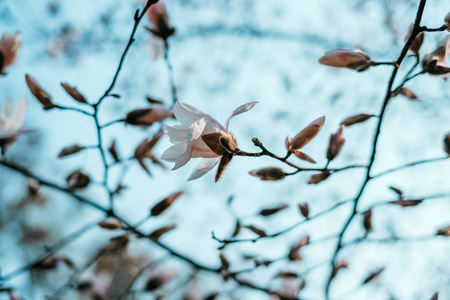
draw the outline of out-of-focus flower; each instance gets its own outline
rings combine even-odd
[[[19,51],[22,39],[21,33],[18,32],[14,34],[8,33],[4,33],[0,41],[0,74],[6,74],[7,70],[11,65],[15,64],[17,60],[19,55]]]
[[[2,139],[18,135],[23,124],[25,118],[26,110],[26,100],[20,100],[14,108],[12,102],[8,99],[6,99],[0,117],[0,139]]]
[[[352,50],[334,49],[336,50],[327,51],[319,60],[320,63],[326,65],[339,68],[347,68],[359,71],[363,71],[370,67],[371,63],[371,57],[360,49]]]
[[[183,166],[192,158],[202,157],[203,159],[191,175],[189,180],[197,179],[205,174],[215,166],[223,156],[227,156],[238,148],[234,137],[228,130],[229,121],[235,116],[250,110],[258,102],[253,102],[245,104],[237,108],[228,119],[224,126],[207,114],[190,105],[181,102],[177,102],[173,110],[176,118],[181,124],[173,127],[165,124],[164,128],[174,146],[166,150],[162,155],[162,159],[171,162],[175,162],[174,170]],[[225,162],[229,163],[229,157]]]
[[[447,79],[450,73],[450,68],[445,63],[447,58],[450,53],[450,34],[447,35],[441,40],[438,43],[435,50],[432,52],[424,55],[421,60],[421,66],[424,72],[428,73],[432,75],[441,76]]]
[[[152,34],[151,38],[148,40],[147,44],[147,48],[150,55],[153,60],[157,60],[159,58],[164,56],[166,51],[165,47],[165,43],[163,39],[153,34]]]
[[[150,7],[147,13],[149,19],[153,26],[151,32],[165,40],[170,36],[174,34],[175,30],[170,24],[168,15],[166,10],[164,1],[162,0],[154,4]]]

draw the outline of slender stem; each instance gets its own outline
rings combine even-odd
[[[171,107],[173,107],[178,100],[177,91],[174,78],[174,73],[172,64],[169,58],[169,52],[170,48],[167,39],[164,40],[165,50],[164,58],[168,70],[169,82],[171,88],[171,92],[172,100]]]
[[[436,158],[421,160],[417,161],[406,164],[393,168],[384,171],[372,176],[372,179],[374,179],[397,171],[412,167],[429,163],[437,162],[445,160],[448,160],[450,157],[438,157],[440,158]]]
[[[59,250],[72,242],[95,227],[96,227],[99,221],[95,221],[84,226],[78,230],[69,235],[55,244],[51,247],[47,248],[44,254],[39,257],[32,262],[0,277],[0,280],[5,282],[12,279],[17,276],[25,272],[32,270],[36,266],[46,259],[50,257]]]
[[[85,111],[81,109],[71,107],[67,107],[59,105],[56,105],[57,108],[61,110],[75,111],[76,112],[81,113],[88,116],[92,117],[93,115],[94,114]]]
[[[140,22],[145,15],[150,6],[159,1],[156,0],[148,0],[140,15],[138,10],[135,15],[135,23],[130,36],[128,42],[122,55],[118,66],[112,81],[109,87],[94,106],[95,107],[99,106],[105,98],[109,96],[115,85],[118,78],[124,62],[127,54],[131,46],[135,41],[134,37]]]
[[[124,119],[116,119],[118,120],[114,120],[109,122],[105,124],[100,126],[101,129],[111,126],[111,125],[124,122]]]

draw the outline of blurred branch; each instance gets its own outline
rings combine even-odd
[[[436,158],[421,160],[413,162],[403,165],[390,169],[387,170],[372,176],[370,177],[373,179],[383,176],[387,174],[395,172],[401,170],[419,165],[431,163],[435,162],[439,162],[444,160],[448,160],[450,158],[448,157],[440,157]]]
[[[78,230],[69,235],[52,246],[46,249],[45,253],[30,263],[15,270],[10,272],[3,276],[0,276],[0,281],[7,281],[25,272],[32,270],[36,266],[43,262],[43,261],[47,259],[62,248],[74,241],[95,227],[96,227],[99,221],[95,221],[84,226]]]
[[[277,237],[286,233],[306,223],[311,220],[312,220],[329,213],[333,211],[337,208],[345,204],[354,201],[352,200],[346,200],[336,204],[329,208],[317,214],[306,219],[296,223],[280,231],[264,236],[259,236],[255,238],[247,239],[220,239],[215,236],[214,231],[212,234],[212,238],[217,241],[223,244],[221,247],[224,247],[229,244],[247,242],[255,242],[262,239],[269,239]]]

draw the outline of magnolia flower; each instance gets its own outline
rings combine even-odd
[[[447,35],[441,40],[438,43],[435,50],[433,52],[425,54],[421,60],[421,64],[423,71],[428,73],[432,75],[442,76],[445,78],[449,77],[450,69],[445,63],[446,60],[450,53],[450,34]]]
[[[24,100],[19,101],[17,105],[14,107],[9,99],[6,99],[0,117],[0,139],[4,139],[18,135],[23,124],[25,118],[26,108],[26,101]]]
[[[174,146],[166,150],[162,155],[162,159],[171,162],[175,162],[174,170],[179,168],[188,163],[191,158],[203,158],[188,180],[196,179],[202,176],[212,169],[223,157],[227,157],[232,151],[237,149],[235,137],[228,131],[229,123],[232,117],[250,110],[258,102],[253,102],[242,105],[235,110],[227,120],[224,126],[207,114],[190,105],[181,102],[177,102],[174,107],[173,111],[176,118],[181,124],[173,126],[164,125],[164,129]],[[226,159],[228,163],[232,159]]]
[[[360,49],[352,50],[334,49],[336,50],[327,51],[319,60],[320,63],[326,65],[339,68],[347,68],[359,71],[363,71],[370,67],[371,60],[370,56],[361,50]]]
[[[16,63],[19,55],[19,50],[22,39],[20,33],[11,34],[9,33],[4,33],[0,41],[0,74],[6,74],[7,69],[12,65]]]

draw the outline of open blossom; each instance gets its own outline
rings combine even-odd
[[[0,117],[0,139],[5,139],[19,134],[23,124],[25,118],[26,108],[26,101],[24,100],[19,101],[17,105],[14,107],[9,99],[7,99],[4,104]]]
[[[363,71],[367,69],[370,65],[371,60],[370,56],[361,50],[360,49],[352,50],[334,49],[336,50],[327,51],[319,60],[320,63],[326,65],[339,68],[347,68],[359,71]]]
[[[432,75],[442,76],[446,79],[450,73],[450,67],[447,66],[445,62],[450,53],[450,33],[441,40],[438,43],[435,50],[433,52],[425,54],[421,60],[421,64],[423,71],[424,71]]]
[[[19,49],[21,44],[22,38],[20,33],[11,34],[9,33],[4,33],[0,41],[0,74],[6,74],[7,70],[11,65],[15,64],[18,58],[19,54]]]
[[[177,102],[174,107],[173,111],[176,118],[181,124],[173,126],[164,125],[164,129],[171,141],[174,145],[165,151],[162,156],[162,159],[171,162],[175,162],[174,170],[179,168],[188,163],[191,158],[201,157],[203,159],[191,175],[189,180],[197,179],[205,174],[209,171],[220,161],[223,156],[233,149],[237,149],[234,137],[228,130],[228,126],[229,122],[232,117],[247,111],[253,107],[257,102],[248,103],[237,108],[228,119],[224,126],[207,114],[190,105],[181,102]]]

